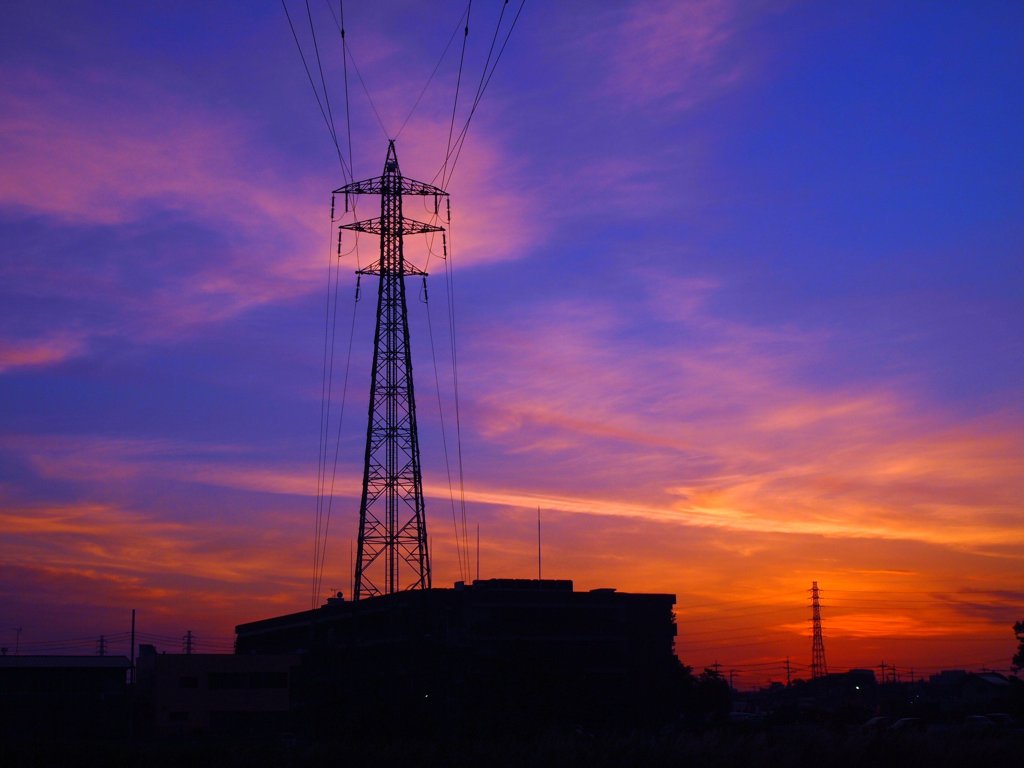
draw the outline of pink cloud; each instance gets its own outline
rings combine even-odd
[[[518,162],[501,143],[501,132],[476,123],[470,130],[448,188],[451,198],[452,219],[449,234],[449,246],[457,269],[517,258],[528,252],[528,246],[543,236],[544,230],[537,217],[537,203],[520,191],[527,183]],[[446,117],[416,114],[395,146],[403,174],[412,178],[439,185],[449,127]],[[441,268],[439,256],[442,252],[440,236],[406,240],[407,255],[419,266],[437,273]],[[446,208],[442,202],[439,214],[434,216],[433,198],[405,198],[405,214],[411,218],[447,227]],[[373,162],[371,175],[379,172],[378,164]],[[428,258],[426,251],[428,241],[434,254]],[[377,241],[369,237],[369,246],[374,247]],[[371,215],[364,207],[360,217]],[[383,151],[379,163],[383,165]]]
[[[41,339],[21,339],[9,342],[0,337],[0,373],[19,368],[43,366],[59,363],[83,353],[86,349],[86,343],[81,339],[67,334],[57,334]]]
[[[135,256],[156,279],[156,287],[124,290],[115,265],[77,264],[56,269],[43,264],[7,265],[9,275],[30,281],[34,290],[49,294],[102,298],[105,292],[116,296],[134,333],[155,338],[174,336],[207,322],[215,322],[256,305],[304,294],[322,279],[322,247],[328,228],[318,226],[325,193],[312,178],[299,178],[272,168],[273,159],[261,155],[252,126],[237,118],[215,114],[149,82],[93,71],[60,80],[31,71],[8,69],[0,73],[3,107],[0,111],[0,162],[6,170],[0,182],[0,206],[53,218],[59,224],[123,227],[159,213],[183,214],[185,218],[225,232],[226,248],[212,262],[167,270],[142,251]],[[121,332],[120,327],[92,328],[91,333]]]
[[[38,263],[4,265],[6,275],[56,296],[109,298],[126,318],[82,329],[83,339],[94,333],[121,334],[130,325],[133,336],[153,340],[175,339],[255,307],[310,294],[323,287],[325,250],[333,253],[333,228],[327,217],[329,190],[341,183],[326,165],[323,174],[298,173],[258,135],[258,126],[224,111],[216,112],[162,86],[130,76],[87,71],[59,80],[32,70],[0,70],[0,162],[6,171],[0,179],[0,207],[53,218],[58,224],[124,227],[164,211],[220,232],[224,243],[214,259],[168,264],[148,260],[145,252],[136,255],[153,279],[151,287],[125,286],[120,264],[73,264],[57,269]],[[453,185],[452,255],[460,267],[519,255],[530,236],[527,209],[509,193],[492,193],[497,168],[505,164],[499,144],[470,138]],[[439,119],[419,118],[399,147],[404,171],[411,176],[430,175],[439,167],[447,128]],[[372,176],[383,162],[384,146],[380,140],[359,142],[379,149],[363,165]],[[377,238],[362,237],[362,262],[371,261],[377,249]],[[8,339],[9,357],[28,360],[19,351],[27,342]],[[431,212],[417,210],[418,198],[407,201],[410,216],[430,220]],[[428,261],[423,241],[410,243],[412,258]],[[354,256],[342,260],[341,269],[348,274],[357,267]],[[361,215],[373,215],[374,198],[359,209]],[[40,348],[36,365],[48,358]]]
[[[251,151],[252,133],[242,122],[207,112],[150,83],[94,72],[80,73],[76,81],[60,80],[32,71],[7,69],[2,73],[4,108],[0,124],[0,155],[6,171],[0,189],[0,203],[76,222],[111,225],[132,221],[148,211],[179,208],[216,223],[225,217],[255,226],[265,216],[301,220],[301,213],[294,205],[282,209],[282,200],[255,182],[259,172],[245,169],[246,154]],[[295,189],[294,181],[273,179]]]

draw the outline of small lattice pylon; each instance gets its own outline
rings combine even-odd
[[[811,675],[812,679],[828,675],[824,648],[820,607],[820,597],[818,583],[813,581],[811,590],[813,635],[812,648]]]

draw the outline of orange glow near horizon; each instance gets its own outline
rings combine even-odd
[[[677,595],[677,651],[682,661],[699,669],[717,663],[735,672],[744,687],[782,679],[787,657],[794,676],[806,676],[810,649],[808,584],[813,579],[821,583],[827,656],[832,669],[890,664],[922,675],[953,666],[1006,668],[1012,648],[1012,602],[1021,596],[983,585],[1015,583],[1017,559],[979,552],[976,542],[959,545],[927,535],[916,540],[865,536],[858,527],[848,535],[819,529],[766,531],[721,515],[713,522],[655,505],[484,489],[468,485],[465,498],[481,522],[480,577],[536,577],[535,514],[541,506],[545,578],[572,578],[578,590],[612,586],[629,592],[669,592]],[[199,474],[198,481],[280,498],[281,512],[262,511],[249,528],[239,528],[234,520],[177,522],[112,506],[85,505],[5,511],[0,517],[6,551],[18,553],[4,564],[28,589],[93,605],[109,620],[115,606],[134,606],[156,634],[173,636],[185,605],[195,634],[225,644],[236,623],[310,607],[308,583],[291,575],[311,572],[303,554],[311,532],[293,527],[289,511],[297,499],[311,501],[310,482],[299,473],[226,466]],[[445,524],[447,488],[427,486],[436,587],[477,576],[475,530],[469,531],[469,574],[457,567],[452,523]],[[188,463],[181,467],[135,445],[87,451],[94,458],[107,454],[106,475],[120,478],[194,472]],[[354,496],[340,498],[323,597],[338,590],[348,593],[348,546],[354,534]],[[53,477],[82,471],[79,460],[62,466],[56,459],[47,463]],[[905,567],[894,571],[885,564],[898,557]],[[985,577],[969,576],[984,562]]]

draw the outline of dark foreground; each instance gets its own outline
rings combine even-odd
[[[925,766],[939,768],[975,765],[989,768],[1024,765],[1024,731],[979,734],[956,728],[933,728],[921,733],[866,733],[858,726],[787,725],[751,730],[729,726],[698,731],[668,727],[649,731],[638,730],[627,733],[555,733],[519,738],[513,733],[487,739],[377,740],[372,742],[319,740],[305,741],[286,736],[272,739],[184,739],[138,742],[102,741],[7,743],[0,746],[0,764],[10,768],[45,766],[216,766],[227,768],[369,765],[382,766],[589,766],[698,766],[710,768],[734,766],[850,766]]]

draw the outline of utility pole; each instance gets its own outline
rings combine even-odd
[[[787,687],[791,687],[791,669],[790,658],[791,657],[787,656],[785,664],[786,672],[786,683]]]
[[[132,608],[131,613],[130,651],[130,661],[131,665],[130,670],[130,682],[134,685],[136,676],[135,661],[135,640],[136,618],[136,609]]]
[[[881,675],[881,683],[884,684],[887,682],[886,677],[886,673],[887,665],[883,660],[880,665]]]
[[[193,650],[194,636],[191,630],[188,630],[185,635],[183,639],[183,643],[184,653],[187,655],[191,655]]]
[[[102,657],[106,655],[106,640],[104,635],[101,635],[98,640],[97,649],[97,654]]]
[[[827,667],[824,648],[820,609],[819,590],[817,581],[813,581],[811,590],[812,608],[812,654],[811,675],[812,679],[827,675]]]
[[[403,241],[406,235],[445,232],[443,228],[403,217],[403,195],[432,196],[436,204],[448,194],[438,187],[401,176],[394,141],[390,139],[382,176],[347,184],[333,192],[337,195],[380,195],[381,217],[341,225],[338,229],[377,234],[380,239],[380,260],[357,271],[357,275],[378,275],[378,295],[362,489],[359,514],[359,532],[353,591],[353,600],[410,589],[427,589],[432,585],[427,536],[414,393],[405,281],[406,276],[427,276],[425,272],[405,260]],[[442,240],[447,258],[447,241]]]

